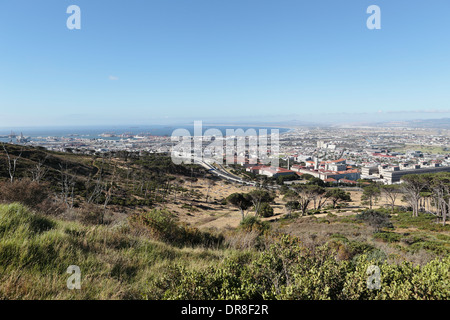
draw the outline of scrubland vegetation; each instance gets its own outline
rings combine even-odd
[[[337,189],[312,186],[270,192],[259,189],[232,195],[222,201],[232,215],[242,216],[238,228],[202,229],[183,221],[164,206],[178,201],[193,216],[212,203],[208,188],[206,197],[190,186],[192,180],[208,178],[205,172],[194,166],[175,166],[164,155],[113,155],[109,158],[50,153],[34,149],[21,150],[16,146],[7,146],[10,160],[18,157],[16,169],[11,179],[7,158],[0,158],[0,173],[3,178],[0,186],[0,299],[399,299],[448,299],[450,295],[450,226],[442,222],[442,210],[436,214],[397,207],[357,209],[350,215],[338,215],[350,195]],[[65,284],[69,276],[66,271],[70,265],[78,265],[82,273],[81,289],[69,290]],[[380,267],[381,288],[369,290],[367,269],[372,265]],[[273,206],[281,191],[286,214],[277,216],[268,207]]]

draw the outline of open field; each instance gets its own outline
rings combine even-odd
[[[240,192],[249,193],[254,187],[231,184],[220,181],[209,188],[209,201],[205,202],[206,196],[208,192],[208,183],[207,179],[200,179],[196,182],[185,186],[186,188],[197,191],[202,195],[197,202],[180,198],[174,203],[164,204],[160,208],[166,208],[172,212],[177,214],[180,220],[199,228],[211,228],[219,230],[224,230],[237,227],[241,221],[241,217],[239,211],[226,204],[222,204],[221,201],[233,193]],[[368,207],[361,203],[362,191],[350,191],[352,201],[348,202],[343,208],[335,209],[329,208],[321,211],[327,211],[326,213],[315,215],[319,217],[328,213],[332,213],[341,216],[355,215],[357,211]],[[284,206],[285,202],[279,194],[271,205],[274,210],[274,217],[262,219],[269,221],[281,218],[287,213]],[[389,204],[383,196],[380,196],[379,200],[374,206],[375,209]],[[396,202],[396,206],[401,206],[406,205],[399,196]],[[252,215],[253,213],[250,208],[247,213]],[[192,205],[192,211],[187,210]],[[312,203],[310,206],[312,210]]]
[[[405,145],[404,147],[394,148],[391,150],[397,152],[401,152],[403,153],[409,150],[422,151],[420,152],[431,154],[446,154],[450,153],[448,147],[436,146],[415,145]]]

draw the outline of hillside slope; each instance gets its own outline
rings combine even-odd
[[[265,250],[259,251],[178,247],[150,239],[148,232],[139,233],[132,225],[87,227],[74,222],[62,221],[37,215],[20,204],[0,205],[0,299],[227,299],[448,299],[450,295],[449,288],[449,277],[450,257],[432,261],[421,267],[406,263],[394,265],[368,260],[364,254],[354,261],[336,260],[332,250],[326,246],[310,250],[295,238],[286,236],[272,237]],[[368,288],[366,271],[373,262],[380,266],[381,274],[381,289],[374,290]],[[65,272],[70,265],[77,265],[81,271],[81,289],[69,290],[66,285],[70,275]]]

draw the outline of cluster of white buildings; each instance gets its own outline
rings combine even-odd
[[[320,179],[326,182],[337,182],[343,180],[345,180],[340,182],[355,181],[359,179],[360,175],[359,170],[350,165],[347,164],[346,159],[336,159],[338,160],[321,161],[320,163],[316,157],[315,161],[306,161],[306,165],[294,165],[290,168],[301,175],[308,174]]]
[[[387,165],[387,164],[367,166],[361,169],[361,178],[368,179],[386,184],[392,184],[399,183],[404,175],[411,174],[423,174],[427,173],[450,172],[450,166],[443,166],[442,164],[435,161],[430,162],[422,161],[418,164],[413,164],[403,163],[399,165]]]
[[[279,167],[275,167],[260,165],[255,165],[251,166],[248,166],[246,169],[247,172],[250,172],[254,174],[268,176],[266,177],[276,178],[280,176],[284,176],[295,175],[295,171]]]

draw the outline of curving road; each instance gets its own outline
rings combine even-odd
[[[241,179],[241,178],[231,174],[224,169],[221,165],[219,165],[219,169],[201,159],[194,159],[194,163],[198,164],[202,166],[210,172],[226,180],[238,183],[243,184],[254,186],[255,186],[255,182],[245,181]]]

